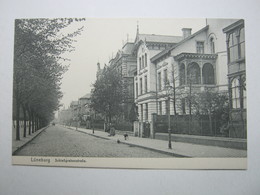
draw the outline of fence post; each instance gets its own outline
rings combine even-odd
[[[139,135],[139,121],[134,121],[134,136],[138,137]]]
[[[143,122],[139,122],[139,132],[138,136],[141,137],[142,137],[143,133]]]

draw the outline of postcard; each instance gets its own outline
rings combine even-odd
[[[13,80],[12,161],[13,165],[82,167],[144,169],[247,169],[247,111],[245,37],[244,19],[179,18],[43,18],[15,19]]]

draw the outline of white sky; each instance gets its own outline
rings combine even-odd
[[[64,94],[61,101],[65,106],[67,108],[72,100],[77,100],[81,97],[90,92],[92,84],[95,82],[96,78],[97,62],[101,62],[101,67],[103,67],[104,63],[108,64],[109,59],[120,49],[122,48],[123,44],[127,39],[127,33],[130,40],[134,40],[136,35],[137,25],[138,20],[140,34],[149,34],[168,35],[181,36],[182,34],[181,28],[192,28],[192,34],[206,25],[206,20],[204,19],[150,19],[139,18],[105,19],[101,19],[87,18],[85,22],[81,22],[72,26],[75,28],[84,25],[85,27],[81,35],[77,37],[78,42],[74,44],[75,48],[75,51],[66,55],[66,57],[71,59],[69,70],[64,75],[61,88]]]

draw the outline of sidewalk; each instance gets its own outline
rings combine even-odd
[[[13,138],[12,147],[12,153],[13,155],[18,151],[24,146],[34,139],[35,138],[47,128],[49,126],[47,126],[43,128],[38,130],[30,135],[28,135],[25,137],[23,137],[22,133],[20,136],[20,140],[17,140]]]
[[[117,135],[109,137],[107,132],[96,130],[94,132],[90,129],[77,128],[77,131],[98,137],[106,139],[117,142],[118,139],[121,144],[127,144],[133,146],[140,147],[159,152],[172,155],[178,157],[201,157],[199,158],[208,157],[214,157],[218,158],[225,157],[236,157],[240,158],[247,157],[247,150],[243,150],[228,148],[212,146],[207,146],[203,145],[186,143],[180,142],[176,142],[172,141],[172,149],[168,149],[168,141],[154,139],[129,136],[128,140],[124,140],[124,136],[116,134]],[[70,127],[71,130],[76,130],[76,127]]]

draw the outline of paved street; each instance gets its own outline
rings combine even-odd
[[[108,140],[99,138],[89,135],[73,130],[67,129],[63,127],[59,126],[50,126],[31,142],[18,152],[17,151],[16,155],[24,156],[55,156],[78,157],[150,157],[148,158],[157,157],[161,158],[166,157],[172,157],[172,156],[140,148],[117,143],[113,140]]]

